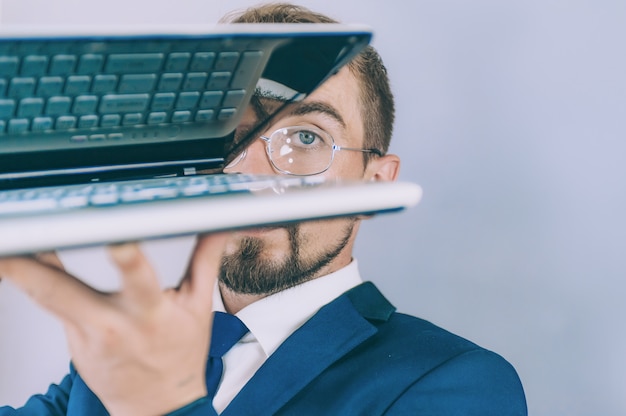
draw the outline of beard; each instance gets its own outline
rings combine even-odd
[[[306,251],[303,246],[300,224],[285,225],[290,244],[289,251],[284,258],[277,260],[263,258],[264,248],[264,243],[261,239],[253,237],[245,237],[240,241],[240,245],[234,253],[224,256],[222,260],[219,279],[221,284],[233,292],[241,294],[260,295],[269,295],[298,285],[314,278],[317,273],[337,257],[349,243],[356,221],[352,218],[347,225],[338,241],[331,245],[327,245],[323,251],[305,256]]]

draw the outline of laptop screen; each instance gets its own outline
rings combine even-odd
[[[368,44],[372,34],[367,30],[343,25],[238,24],[214,27],[204,32],[153,34],[158,32],[123,34],[54,34],[4,30],[0,35],[0,189],[186,173],[198,171],[219,171],[255,137],[255,131],[236,141],[234,133],[244,110],[255,97],[270,94],[286,103],[303,98]],[[259,124],[264,124],[273,114],[266,114]]]

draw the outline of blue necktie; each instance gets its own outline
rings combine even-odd
[[[206,378],[208,397],[214,397],[219,385],[222,375],[223,369],[222,356],[244,336],[248,332],[248,328],[236,316],[221,312],[215,312],[214,316],[211,341],[209,355],[206,372]]]

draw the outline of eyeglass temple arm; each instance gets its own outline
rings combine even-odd
[[[338,150],[359,151],[365,153],[373,153],[380,157],[381,156],[383,156],[383,152],[378,149],[374,148],[356,148],[337,146],[339,145],[334,144],[332,148],[336,151]]]

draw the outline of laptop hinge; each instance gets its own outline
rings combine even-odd
[[[219,158],[204,159],[132,164],[84,167],[63,169],[5,173],[0,174],[0,189],[10,189],[42,186],[75,184],[93,182],[104,182],[124,180],[131,180],[170,176],[184,176],[197,175],[199,171],[215,173],[220,171],[223,164],[223,159]]]

